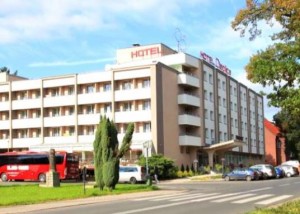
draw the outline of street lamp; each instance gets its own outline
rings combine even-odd
[[[151,141],[149,139],[147,142],[146,140],[143,144],[143,148],[146,149],[146,153],[145,158],[146,156],[146,175],[148,178],[149,172],[148,157],[148,149],[149,149],[151,145]]]

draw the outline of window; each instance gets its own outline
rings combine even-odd
[[[235,120],[235,126],[237,129],[238,126],[238,122],[236,118]]]
[[[68,90],[68,95],[73,95],[74,93],[74,88],[73,87],[69,87]]]
[[[104,107],[104,113],[112,112],[111,111],[111,104],[105,104]]]
[[[218,88],[221,89],[221,82],[219,78],[218,81]]]
[[[74,107],[70,107],[69,110],[69,115],[73,115],[74,113]]]
[[[210,99],[210,101],[213,102],[213,93],[211,92],[209,93]]]
[[[213,78],[212,74],[209,74],[209,83],[212,84],[213,84]]]
[[[231,127],[233,127],[233,118],[231,118]]]
[[[210,111],[210,120],[214,121],[214,112],[212,111]]]
[[[222,89],[225,91],[226,90],[225,81],[222,81]]]
[[[204,71],[204,81],[207,82],[207,73],[208,72]]]
[[[129,103],[124,103],[123,106],[124,110],[123,108],[123,111],[131,111],[131,104]]]
[[[237,105],[238,104],[234,103],[234,111],[237,112]]]
[[[89,85],[88,87],[87,85],[87,93],[93,93],[94,91],[94,86],[93,85]]]
[[[205,137],[208,138],[209,138],[209,135],[208,128],[205,128]]]
[[[219,95],[218,98],[218,105],[221,106],[222,105],[221,101],[221,97]]]
[[[208,100],[207,90],[204,90],[204,96],[205,100]]]
[[[19,112],[22,114],[20,114],[22,119],[28,118],[27,117],[27,111],[26,110]]]
[[[227,107],[226,100],[227,99],[223,98],[223,107],[227,108],[225,107]]]
[[[131,82],[124,82],[123,84],[123,88],[124,90],[128,90],[131,89]]]
[[[222,115],[220,114],[218,114],[219,119],[219,123],[222,123]]]
[[[243,114],[243,109],[241,105],[240,110],[242,116]]]
[[[227,133],[225,131],[224,135],[224,139],[225,141],[228,140],[227,137]]]
[[[211,129],[211,139],[213,140],[215,137],[214,131],[215,130]]]
[[[52,131],[52,136],[55,137],[56,136],[60,136],[60,132],[59,128],[53,128]]]
[[[237,96],[237,88],[234,87],[234,96]]]
[[[222,132],[219,132],[219,140],[222,141],[223,141],[223,137]]]
[[[233,109],[233,104],[234,103],[230,102],[230,106],[231,112]]]
[[[90,106],[87,106],[87,114],[93,114],[94,112],[94,108],[91,104]]]
[[[143,80],[143,88],[149,88],[150,86],[150,81],[148,78],[147,80]]]
[[[223,117],[224,124],[227,124],[227,116],[225,114]]]
[[[232,86],[230,86],[230,95],[232,95]]]
[[[56,108],[52,109],[52,116],[55,117],[59,116],[60,114],[60,109],[59,108]]]
[[[150,109],[151,103],[150,105],[150,100],[146,100],[148,101],[144,101],[143,104],[143,110],[150,110],[151,108]]]
[[[208,119],[208,110],[206,108],[204,112],[205,114],[205,119]]]
[[[59,92],[58,88],[54,88],[56,89],[52,89],[52,95],[53,97],[58,96],[59,96]]]
[[[94,126],[89,126],[88,125],[87,130],[88,135],[94,135]]]
[[[105,84],[104,85],[104,89],[105,93],[106,91],[110,91],[111,89],[111,84],[109,83]]]
[[[144,123],[143,126],[143,132],[151,132],[151,124],[149,123]]]

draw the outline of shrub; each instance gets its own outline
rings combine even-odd
[[[178,172],[177,170],[177,176],[178,178],[182,178],[183,177],[183,173],[180,169]]]

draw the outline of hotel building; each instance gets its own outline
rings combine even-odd
[[[143,46],[135,45],[129,48],[117,50],[117,59],[116,64],[106,66],[105,71],[57,76],[38,79],[28,79],[3,73],[0,74],[0,151],[27,150],[47,151],[51,148],[73,152],[78,152],[83,162],[91,160],[93,155],[93,143],[97,126],[101,115],[105,115],[113,120],[117,126],[119,142],[121,142],[128,123],[135,123],[135,129],[130,150],[123,160],[125,162],[132,162],[137,159],[140,154],[161,154],[174,160],[177,165],[196,163],[200,165],[207,165],[222,161],[226,164],[246,164],[250,162],[260,161],[264,160],[264,124],[263,97],[239,82],[230,76],[230,70],[219,61],[202,52],[199,57],[176,51],[162,44]]]

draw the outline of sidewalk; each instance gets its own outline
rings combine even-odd
[[[131,193],[116,195],[104,196],[92,197],[81,199],[66,200],[60,201],[46,202],[46,203],[27,205],[20,205],[0,208],[0,213],[3,214],[10,214],[23,213],[37,211],[41,211],[42,213],[42,210],[58,208],[64,207],[77,206],[89,204],[100,203],[111,201],[118,201],[132,199],[147,196],[163,195],[168,194],[181,192],[183,191],[173,190],[156,190],[158,191],[143,192],[135,193]]]

